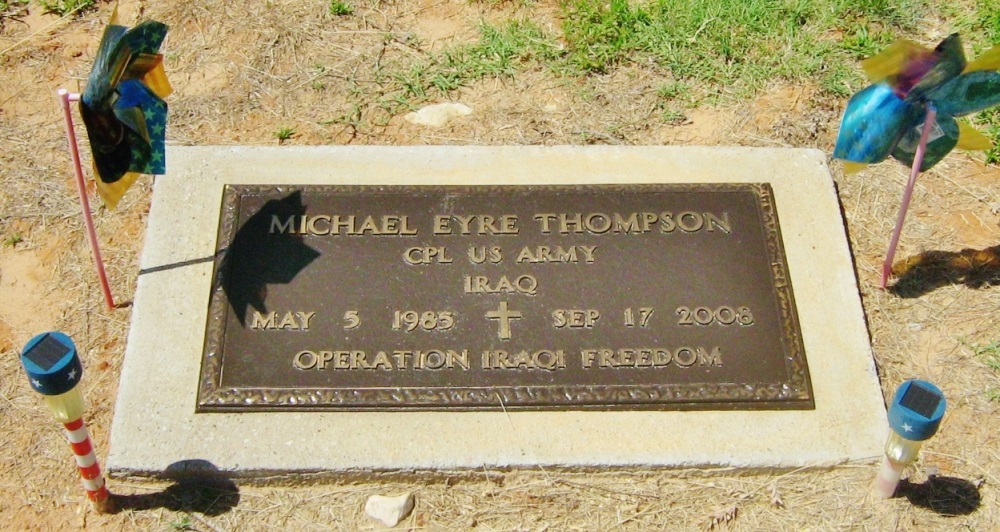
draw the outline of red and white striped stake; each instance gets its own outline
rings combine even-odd
[[[73,452],[82,479],[82,483],[88,497],[102,512],[109,503],[110,494],[107,488],[96,457],[86,425],[82,417],[73,421],[64,424],[66,434]]]

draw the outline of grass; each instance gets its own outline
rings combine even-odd
[[[988,368],[995,372],[998,378],[1000,378],[1000,341],[996,341],[986,345],[973,346],[973,350],[976,356],[981,358]],[[1000,402],[1000,387],[992,387],[986,391],[987,398],[992,401],[996,401]]]
[[[354,7],[349,3],[338,0],[331,0],[328,7],[329,13],[336,16],[346,16],[354,14]]]
[[[974,347],[975,354],[983,359],[985,364],[994,371],[1000,373],[1000,340],[987,345]]]
[[[960,32],[965,43],[968,57],[974,59],[994,45],[1000,45],[1000,10],[996,6],[995,0],[976,0],[972,3],[976,9],[970,9],[966,6],[955,4],[945,4],[943,8],[947,17],[954,22],[956,29]],[[985,163],[990,164],[1000,164],[1000,110],[996,108],[979,113],[973,117],[973,123],[992,140],[993,147],[986,152]]]
[[[986,35],[987,39],[994,44],[1000,44],[1000,9],[998,9],[994,0],[977,0],[976,5],[976,12],[978,21]]]
[[[352,87],[390,116],[437,96],[446,95],[485,77],[509,77],[526,68],[545,68],[570,79],[605,74],[626,63],[652,65],[661,71],[666,82],[658,94],[658,107],[665,121],[676,121],[684,115],[681,109],[707,102],[748,97],[775,78],[814,83],[832,96],[846,96],[863,86],[860,60],[876,53],[905,32],[915,29],[921,16],[927,11],[926,0],[657,0],[642,3],[623,0],[566,0],[562,5],[561,35],[547,32],[529,20],[510,20],[497,24],[483,23],[477,43],[449,47],[419,59],[385,67],[374,80],[381,94],[373,96],[359,86]],[[419,49],[415,44],[403,39],[405,45]]]
[[[279,144],[283,142],[292,138],[295,133],[295,129],[290,127],[280,127],[272,133],[274,137],[278,140]]]
[[[180,520],[170,523],[170,528],[173,530],[182,531],[197,530],[194,526],[189,515],[184,515]]]
[[[548,38],[537,25],[529,21],[517,21],[511,20],[499,26],[484,24],[480,26],[480,40],[473,45],[459,46],[436,55],[425,65],[428,74],[427,78],[431,86],[440,91],[453,90],[469,82],[488,77],[511,77],[524,65],[535,59],[550,60],[557,57],[555,43]]]
[[[11,11],[20,6],[28,5],[28,0],[0,0],[0,14]]]
[[[13,234],[9,236],[3,240],[3,247],[14,247],[18,244],[24,241],[24,239],[22,234],[18,232]]]
[[[976,123],[980,125],[980,129],[992,140],[992,148],[986,152],[986,157],[985,162],[988,164],[1000,164],[1000,109],[995,108],[981,113],[976,117]]]
[[[2,24],[4,19],[17,16],[25,10],[28,4],[28,0],[0,0],[0,24]]]
[[[61,16],[65,16],[72,13],[90,8],[95,5],[96,0],[38,0],[38,4],[48,13],[52,13]]]
[[[989,44],[1000,45],[1000,11],[993,0],[978,0],[976,4],[976,23],[973,29],[986,35],[987,43],[982,48],[987,48]],[[993,146],[986,154],[986,164],[1000,164],[1000,109],[995,108],[981,113],[976,117],[976,122],[985,127],[984,132],[992,140]]]
[[[698,82],[717,92],[742,97],[752,93],[768,81],[777,77],[793,79],[818,78],[822,87],[836,87],[846,81],[853,83],[860,81],[860,74],[849,75],[849,71],[858,71],[857,60],[872,55],[899,36],[898,32],[913,29],[925,7],[920,0],[784,0],[662,0],[641,4],[624,1],[574,0],[567,5],[563,30],[568,49],[566,61],[581,72],[604,73],[624,62],[652,61],[676,79]]]
[[[480,24],[478,41],[426,52],[413,34],[386,33],[383,38],[386,48],[405,48],[412,53],[380,63],[370,80],[348,75],[346,82],[349,101],[321,124],[348,124],[357,131],[387,124],[391,118],[431,100],[444,97],[485,78],[509,79],[528,69],[545,69],[564,79],[587,82],[628,64],[654,70],[662,79],[652,109],[665,123],[683,122],[686,110],[700,105],[743,100],[777,80],[817,86],[825,96],[844,99],[866,85],[860,63],[901,37],[916,38],[924,16],[946,17],[964,35],[977,55],[992,42],[1000,42],[1000,11],[991,6],[995,0],[970,0],[976,9],[968,9],[968,4],[933,4],[927,0],[653,0],[642,2],[623,0],[564,0],[560,5],[561,27],[547,31],[528,18]],[[994,110],[974,117],[974,122],[1000,146],[1000,113]],[[328,10],[337,15],[353,13],[353,7],[344,1],[332,0]],[[1000,163],[1000,147],[987,152],[988,163]],[[311,83],[314,90],[326,89],[318,78]]]
[[[422,60],[400,63],[376,72],[375,83],[383,89],[373,98],[358,79],[349,79],[349,90],[357,98],[374,102],[384,115],[377,121],[380,125],[399,112],[411,109],[418,103],[439,95],[446,95],[480,79],[491,77],[508,78],[530,65],[558,60],[558,44],[535,24],[526,20],[510,20],[498,25],[484,23],[479,26],[480,37],[476,43],[454,46],[428,55]],[[419,43],[404,39],[403,44],[417,48]],[[345,114],[357,115],[356,108]],[[396,39],[390,34],[387,39]]]
[[[666,123],[675,124],[683,123],[687,118],[684,111],[690,98],[691,90],[690,86],[683,82],[672,81],[661,84],[656,90],[656,109],[659,113],[661,120]]]

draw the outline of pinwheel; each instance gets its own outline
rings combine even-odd
[[[161,174],[165,172],[164,144],[167,112],[167,105],[163,100],[172,90],[166,77],[159,48],[166,36],[167,26],[157,21],[145,21],[130,29],[118,24],[116,9],[102,37],[80,106],[92,152],[98,193],[109,208],[113,208],[140,174]]]
[[[60,88],[58,95],[64,118],[69,149],[86,230],[99,280],[108,308],[115,307],[101,256],[90,208],[70,103],[78,100],[92,150],[95,179],[98,193],[109,208],[114,208],[121,197],[141,173],[165,173],[164,145],[167,107],[163,99],[172,91],[162,66],[162,55],[157,53],[168,28],[160,22],[148,21],[129,29],[117,23],[116,7],[98,48],[94,65],[82,96]]]
[[[895,228],[883,266],[881,287],[885,288],[891,270],[894,254],[917,175],[935,165],[954,148],[979,150],[991,147],[989,139],[964,122],[959,122],[955,118],[986,109],[1000,102],[1000,45],[993,47],[973,62],[967,63],[959,36],[953,33],[932,50],[906,40],[898,41],[876,56],[864,62],[863,67],[873,84],[853,96],[849,101],[843,117],[833,157],[845,160],[845,171],[856,171],[868,164],[879,162],[890,156],[911,167],[910,179],[905,189]]]

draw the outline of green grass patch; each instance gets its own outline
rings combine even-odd
[[[849,75],[846,65],[859,72],[857,60],[873,55],[897,38],[901,32],[914,28],[925,9],[923,0],[659,0],[643,3],[620,0],[572,0],[565,5],[563,30],[568,50],[566,62],[582,73],[603,73],[625,62],[652,62],[668,71],[676,79],[694,81],[718,92],[740,97],[751,93],[773,78],[818,78],[823,88],[857,84],[861,74]]]
[[[892,42],[901,31],[914,27],[926,0],[655,0],[643,3],[624,0],[566,0],[563,6],[562,35],[548,34],[530,20],[510,20],[498,25],[483,23],[477,43],[452,47],[426,56],[426,60],[404,62],[376,74],[375,81],[383,93],[375,99],[379,108],[391,115],[439,95],[444,95],[486,77],[512,77],[520,70],[541,65],[565,77],[584,77],[606,73],[627,62],[663,68],[665,83],[658,93],[658,108],[666,121],[683,120],[682,109],[714,97],[745,98],[773,79],[813,80],[829,92],[842,97],[861,87],[863,80],[858,62]]]
[[[644,47],[648,32],[653,26],[653,19],[648,10],[641,6],[632,6],[625,0],[613,0],[609,3],[589,0],[578,0],[565,5],[563,30],[570,51],[567,59],[571,65],[581,71],[602,73],[622,61],[630,54]]]
[[[988,164],[1000,164],[1000,108],[995,108],[979,113],[976,117],[975,122],[981,131],[991,139],[992,143],[992,148],[986,152],[986,158],[985,162]]]
[[[996,341],[987,345],[973,346],[973,351],[977,357],[980,357],[987,366],[996,373],[1000,374],[1000,341]],[[988,399],[992,401],[1000,401],[1000,387],[991,387],[986,393]]]
[[[95,0],[38,0],[38,4],[48,13],[56,14],[60,16],[64,16],[91,8],[96,4]]]
[[[291,127],[280,127],[273,132],[272,131],[272,135],[278,140],[279,144],[283,142],[292,138],[295,133],[295,129]]]
[[[192,521],[190,515],[184,515],[178,520],[170,523],[169,525],[172,530],[181,531],[190,531],[197,530]]]
[[[24,241],[24,239],[21,233],[17,232],[3,239],[3,247],[14,247],[18,244]]]
[[[331,0],[328,7],[329,13],[336,16],[346,16],[354,14],[354,7],[349,3],[339,0]]]
[[[966,3],[947,3],[940,6],[940,16],[945,19],[960,33],[965,44],[969,58],[973,59],[987,49],[996,44],[1000,44],[1000,10],[994,0],[971,0]]]
[[[370,125],[384,125],[394,116],[486,78],[510,78],[528,69],[545,69],[567,80],[584,81],[628,64],[657,71],[663,81],[657,85],[654,111],[666,122],[683,122],[686,111],[701,104],[745,99],[774,81],[815,85],[828,97],[845,98],[867,85],[860,64],[902,36],[919,40],[926,17],[951,21],[977,55],[991,40],[1000,41],[1000,10],[990,7],[996,0],[969,0],[960,4],[941,4],[918,0],[562,0],[561,27],[548,33],[529,19],[481,24],[478,41],[425,53],[411,34],[386,33],[385,40],[419,53],[384,61],[371,76],[347,79],[350,101],[327,124],[340,123],[362,131]],[[1000,144],[1000,110],[975,116],[976,125]],[[1000,160],[1000,147],[987,154],[991,163]],[[500,5],[517,0],[495,0]],[[491,6],[494,0],[476,0]],[[312,88],[324,90],[320,82]]]
[[[0,24],[6,18],[18,15],[25,9],[28,4],[28,0],[0,0]]]
[[[973,60],[993,46],[1000,45],[1000,8],[997,7],[996,0],[976,0],[970,4],[945,4],[941,6],[942,15],[951,22],[961,35],[964,42],[968,59]],[[993,147],[986,152],[985,163],[990,164],[1000,164],[1000,109],[993,108],[972,116],[972,123],[991,140]]]
[[[478,80],[490,77],[512,77],[526,65],[535,61],[546,62],[558,58],[556,43],[532,22],[512,20],[500,25],[482,24],[480,28],[480,38],[476,43],[452,47],[428,56],[426,60],[409,64],[377,79],[378,84],[391,88],[377,100],[381,108],[392,114],[439,94],[447,94]]]
[[[976,20],[971,29],[976,35],[984,35],[986,42],[977,48],[987,49],[993,45],[1000,45],[1000,9],[994,0],[976,0]],[[991,140],[994,146],[986,152],[986,164],[1000,164],[1000,109],[992,108],[977,115],[976,122]]]
[[[981,346],[974,346],[973,349],[976,356],[981,357],[987,366],[994,371],[1000,372],[1000,340],[987,345]]]
[[[988,40],[993,44],[1000,44],[1000,9],[994,0],[977,0],[976,5],[976,11],[980,25]]]
[[[28,5],[28,0],[0,0],[0,14],[11,11],[20,6]]]

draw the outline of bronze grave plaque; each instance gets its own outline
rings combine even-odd
[[[227,186],[224,192],[197,407],[198,412],[301,410],[410,410],[813,409],[812,390],[772,192],[768,184],[699,185],[491,186]]]

